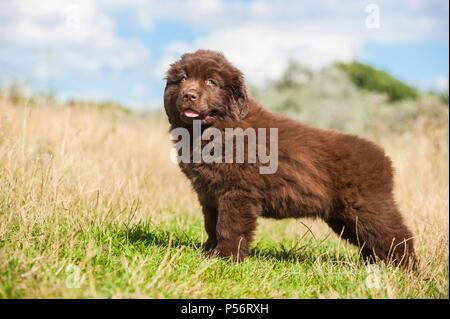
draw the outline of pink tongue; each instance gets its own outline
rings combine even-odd
[[[184,113],[185,116],[190,118],[194,118],[199,116],[199,113],[196,112],[192,110],[186,110]]]

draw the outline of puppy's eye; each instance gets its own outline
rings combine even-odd
[[[186,75],[182,75],[179,81],[180,83],[185,81],[187,78],[187,76]]]
[[[208,79],[204,82],[208,85],[211,86],[218,86],[218,82],[216,80],[212,79]]]

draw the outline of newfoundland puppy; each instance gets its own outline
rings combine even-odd
[[[222,53],[206,50],[183,54],[180,59],[171,65],[167,73],[164,97],[164,106],[172,130],[181,129],[190,134],[189,140],[184,142],[192,152],[185,161],[178,162],[182,171],[191,181],[203,210],[204,222],[208,238],[202,248],[206,250],[213,250],[215,254],[241,261],[248,255],[258,217],[281,219],[303,217],[322,218],[338,235],[359,247],[363,258],[369,262],[380,260],[396,264],[407,265],[414,260],[413,236],[403,221],[393,197],[393,169],[390,160],[379,146],[358,137],[311,127],[284,116],[272,113],[264,108],[248,94],[242,73],[229,62]],[[195,123],[200,124],[201,135],[213,128],[218,132],[224,133],[221,138],[225,142],[237,137],[237,132],[262,129],[276,129],[276,140],[257,134],[257,147],[273,142],[277,143],[276,171],[263,173],[260,168],[265,165],[261,160],[239,162],[222,159],[224,152],[219,148],[213,162],[193,160]],[[200,149],[209,141],[201,136]],[[238,152],[237,145],[232,143],[232,152]],[[244,136],[249,144],[251,140],[248,134]],[[247,147],[243,155],[250,155]],[[180,143],[179,134],[175,141]]]

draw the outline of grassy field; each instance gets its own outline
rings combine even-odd
[[[4,99],[0,104],[0,297],[5,298],[148,298],[261,298],[449,298],[448,255],[449,247],[448,128],[412,128],[408,133],[372,136],[374,140],[384,146],[396,169],[396,198],[408,224],[416,235],[417,250],[421,263],[417,273],[382,265],[367,267],[358,259],[358,250],[337,237],[321,221],[303,220],[270,221],[260,220],[252,255],[240,265],[201,254],[200,246],[205,237],[199,204],[188,182],[169,158],[170,143],[164,116],[142,116],[86,106],[59,107],[42,105],[30,107],[13,105]]]

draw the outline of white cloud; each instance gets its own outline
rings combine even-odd
[[[250,81],[258,83],[277,76],[281,73],[289,59],[296,59],[315,69],[333,61],[353,59],[357,51],[360,54],[364,43],[406,43],[447,39],[448,33],[448,16],[438,12],[449,8],[447,1],[406,0],[402,2],[381,0],[377,1],[350,1],[343,3],[330,0],[309,1],[305,2],[257,0],[249,3],[237,2],[224,2],[220,11],[208,11],[209,20],[203,21],[199,18],[194,22],[210,29],[207,35],[201,36],[191,42],[175,42],[167,45],[166,53],[155,70],[155,74],[163,74],[169,64],[177,59],[181,53],[201,48],[220,50],[233,62],[245,72]],[[371,2],[377,3],[380,9],[381,29],[370,29],[366,27],[365,22],[367,15],[365,8]],[[180,21],[188,21],[192,15],[201,17],[201,10],[179,17]],[[183,5],[179,3],[179,10],[187,10]],[[215,24],[209,23],[213,17]],[[177,52],[174,47],[181,48]]]
[[[192,51],[192,47],[188,44],[182,41],[175,41],[168,44],[165,48],[165,54],[156,65],[150,71],[152,75],[158,78],[163,78],[170,65],[179,59],[180,55],[186,52]]]
[[[5,9],[3,2],[0,6],[0,10],[7,9],[14,18],[0,21],[2,26],[0,33],[1,43],[5,46],[13,47],[22,52],[44,57],[40,62],[29,66],[33,73],[41,77],[45,74],[42,70],[49,67],[45,65],[50,63],[56,74],[71,72],[93,75],[102,70],[108,70],[112,72],[119,72],[127,68],[136,66],[149,60],[149,53],[143,44],[136,40],[129,38],[124,39],[118,36],[114,20],[92,0],[79,0],[65,3],[55,0],[40,1],[22,0],[11,3]],[[50,51],[52,58],[47,59]],[[15,59],[14,54],[9,59]]]
[[[213,32],[234,26],[240,26],[245,27],[264,24],[269,25],[287,25],[294,29],[308,27],[317,31],[321,29],[323,33],[330,31],[345,33],[351,36],[385,42],[400,41],[411,41],[437,39],[444,39],[448,37],[448,0],[405,0],[401,1],[379,0],[357,0],[341,2],[333,0],[317,0],[303,1],[291,0],[277,1],[265,0],[243,1],[210,0],[206,1],[192,0],[174,0],[170,1],[150,0],[137,0],[133,1],[115,0],[98,0],[99,6],[108,11],[131,15],[147,30],[157,21],[170,21],[196,28]],[[381,14],[381,29],[375,32],[365,27],[365,20],[368,14],[365,10],[367,5],[373,3],[379,6]]]
[[[285,68],[290,58],[306,63],[314,69],[336,60],[344,61],[352,59],[357,44],[349,37],[331,33],[326,35],[315,33],[272,28],[264,26],[253,26],[243,28],[232,28],[211,33],[207,36],[199,38],[193,43],[173,43],[168,46],[167,52],[157,69],[157,72],[165,72],[170,63],[178,59],[180,54],[202,48],[215,50],[223,52],[236,66],[240,68],[252,83],[260,84],[268,79],[273,79],[279,76]]]

